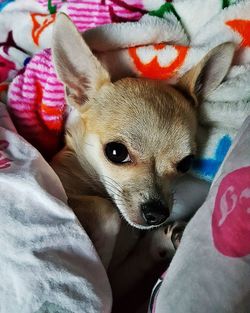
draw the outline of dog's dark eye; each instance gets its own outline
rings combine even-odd
[[[189,155],[184,158],[178,163],[176,169],[177,167],[177,171],[183,173],[187,172],[190,168],[192,164],[194,157],[194,155]]]
[[[105,154],[106,156],[112,163],[119,164],[131,162],[131,161],[128,150],[127,150],[126,146],[121,143],[115,142],[110,142],[112,143],[108,143],[105,148]]]

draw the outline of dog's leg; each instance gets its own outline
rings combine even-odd
[[[107,268],[111,260],[118,233],[119,233],[121,220],[119,215],[116,209],[113,204],[109,201],[103,198],[95,196],[82,196],[80,197],[75,197],[69,201],[69,204],[73,209],[80,222],[88,234],[94,245],[102,261],[105,268]]]
[[[171,261],[180,242],[181,236],[186,224],[183,222],[175,222],[175,223],[161,227],[155,230],[149,231],[143,236],[127,259],[122,263],[115,273],[112,273],[110,278],[114,296],[114,313],[119,312],[119,313],[126,312],[134,312],[133,310],[137,309],[144,303],[149,300],[149,297],[154,284],[160,276],[166,269]]]

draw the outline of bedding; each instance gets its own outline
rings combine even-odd
[[[207,149],[202,176],[212,181],[244,119],[249,113],[249,53],[248,30],[250,6],[248,1],[227,1],[177,0],[172,3],[161,0],[154,1],[110,0],[61,0],[48,1],[42,0],[0,0],[0,96],[7,105],[16,126],[12,124],[4,105],[0,105],[0,208],[1,212],[0,225],[0,275],[2,283],[0,289],[0,312],[58,312],[110,312],[112,303],[110,287],[104,270],[90,240],[66,204],[66,196],[56,175],[34,147],[38,148],[48,160],[62,147],[62,134],[67,112],[63,96],[63,85],[52,80],[56,78],[49,50],[53,24],[58,12],[65,12],[70,16],[80,31],[110,22],[128,22],[121,27],[117,24],[103,26],[87,31],[84,36],[91,47],[117,78],[127,74],[145,76],[132,59],[131,52],[137,50],[139,56],[146,61],[155,57],[155,50],[170,63],[175,55],[175,45],[184,46],[192,42],[198,46],[197,50],[200,58],[215,44],[231,39],[239,46],[235,65],[224,84],[207,99],[207,104],[217,105],[222,103],[218,100],[223,94],[224,112],[229,113],[228,123],[235,123],[236,127],[222,146],[217,145],[223,136],[218,132]],[[183,241],[170,267],[154,290],[150,308],[155,312],[189,313],[194,312],[246,313],[250,312],[249,257],[249,169],[249,139],[250,123],[248,118],[230,150],[229,155],[213,184],[208,199],[191,221],[184,234]],[[178,199],[175,204],[174,218],[183,218],[183,214],[190,216],[192,207],[198,208],[205,197],[209,186],[196,180],[195,190],[186,188],[183,180]],[[227,29],[225,38],[219,34],[213,38],[213,32],[198,32],[212,20],[207,29],[217,29],[218,23],[211,18],[221,13],[220,23],[233,12],[235,16],[246,21],[245,27],[238,26],[242,33],[236,31],[237,25]],[[190,57],[181,70],[167,72],[169,81],[188,69],[193,61]],[[154,44],[172,42],[173,46],[166,47],[158,46],[154,50]],[[233,102],[240,103],[240,108],[234,112],[230,109]],[[204,48],[198,41],[209,40],[211,45]],[[215,164],[216,171],[209,171],[209,164]],[[210,121],[211,125],[218,122],[215,116]],[[241,235],[239,243],[235,238]],[[193,22],[194,14],[198,18]],[[227,95],[234,95],[233,100]],[[25,141],[19,134],[30,142]],[[229,186],[228,181],[234,184]]]
[[[17,133],[4,106],[1,102],[0,107],[0,253],[0,313],[71,313],[88,312],[95,313],[102,312],[109,313],[111,309],[111,292],[107,276],[103,267],[90,240],[71,210],[66,204],[66,196],[59,179],[47,163],[37,151],[21,137]]]
[[[66,196],[59,180],[53,171],[39,153],[18,134],[8,115],[5,106],[0,104],[0,192],[1,196],[0,207],[1,214],[0,223],[0,275],[1,279],[0,294],[0,312],[30,312],[45,313],[111,312],[111,291],[104,269],[88,237],[66,204]],[[234,142],[225,161],[212,186],[207,200],[188,225],[176,254],[170,266],[154,290],[149,312],[160,313],[166,312],[187,313],[195,312],[214,313],[247,313],[250,309],[250,252],[249,248],[250,226],[249,208],[250,168],[250,118],[248,118]]]
[[[234,141],[232,146],[220,170],[215,178],[206,201],[197,212],[187,226],[176,254],[166,272],[155,288],[152,297],[149,313],[161,313],[165,312],[184,313],[200,312],[205,313],[246,313],[250,312],[250,188],[250,117],[248,117]]]
[[[103,24],[121,21],[134,21],[139,19],[144,12],[141,1],[99,0],[53,0],[5,0],[0,2],[0,92],[7,91],[11,82],[8,99],[9,111],[19,133],[33,145],[49,160],[62,146],[62,138],[64,123],[66,115],[66,107],[64,99],[64,91],[61,83],[57,81],[50,55],[43,50],[51,47],[51,39],[52,29],[58,12],[63,12],[69,15],[80,31]]]

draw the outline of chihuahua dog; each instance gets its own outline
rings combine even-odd
[[[59,79],[64,83],[67,103],[70,110],[66,125],[65,148],[52,160],[52,165],[62,182],[68,197],[68,202],[92,240],[109,276],[116,303],[144,277],[145,273],[155,267],[161,260],[172,256],[175,250],[171,237],[176,236],[179,225],[175,224],[171,227],[164,226],[169,217],[173,204],[173,195],[170,185],[177,176],[188,171],[196,150],[197,110],[198,104],[204,93],[214,88],[221,82],[230,65],[233,45],[229,43],[223,44],[213,49],[193,68],[186,73],[175,86],[171,86],[162,81],[139,78],[126,78],[112,82],[108,71],[93,54],[76,28],[66,15],[60,13],[55,24],[52,45],[53,60]],[[121,308],[116,311],[122,313]]]

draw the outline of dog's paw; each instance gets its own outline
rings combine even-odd
[[[158,229],[154,230],[151,235],[150,249],[151,255],[155,261],[171,261],[180,243],[181,238],[186,225],[186,223],[181,221],[180,221],[167,225],[163,226]]]
[[[181,241],[182,236],[184,231],[187,224],[186,222],[182,221],[176,221],[172,226],[170,232],[171,230],[171,240],[176,250],[178,248]]]

